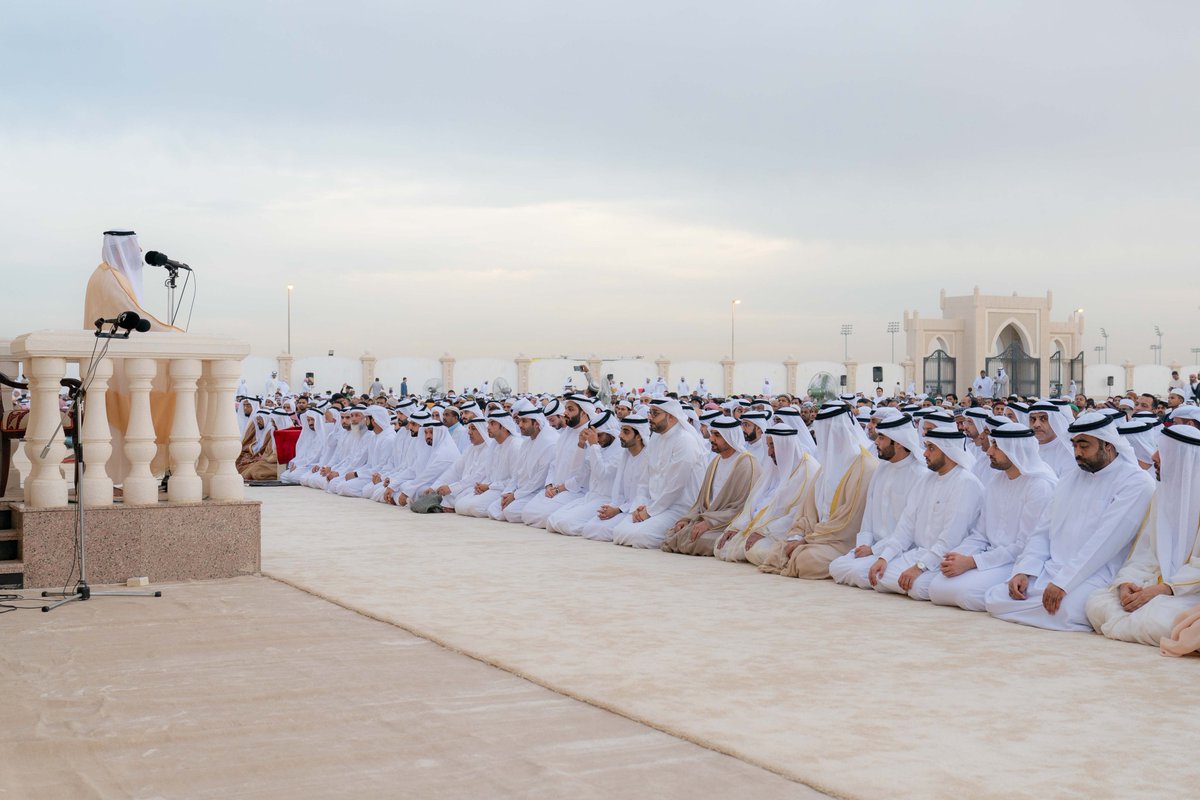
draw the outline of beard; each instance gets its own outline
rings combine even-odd
[[[1110,462],[1105,453],[1102,451],[1094,457],[1089,459],[1088,458],[1076,457],[1076,463],[1082,469],[1090,473],[1095,473],[1100,471],[1107,466]]]

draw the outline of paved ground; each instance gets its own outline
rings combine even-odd
[[[51,612],[23,611],[0,615],[0,679],[4,725],[0,730],[0,797],[235,798],[408,797],[417,798],[699,798],[703,797],[810,798],[819,794],[787,779],[554,692],[407,633],[264,577],[166,586],[161,599],[96,598]]]

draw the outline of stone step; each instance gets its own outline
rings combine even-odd
[[[4,530],[0,528],[0,562],[8,560],[16,560],[21,557],[20,550],[21,536],[19,531],[11,529]]]
[[[18,560],[0,560],[0,589],[24,589],[24,565],[22,561]]]

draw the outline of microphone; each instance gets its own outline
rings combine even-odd
[[[164,253],[157,251],[148,251],[145,255],[145,262],[151,266],[155,266],[193,271],[187,264],[170,259]]]
[[[110,324],[127,331],[148,332],[151,327],[150,321],[142,318],[135,312],[131,311],[126,311],[120,313],[116,318],[108,319],[97,319],[94,323],[95,327],[99,328],[106,324]]]

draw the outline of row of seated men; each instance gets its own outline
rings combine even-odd
[[[887,405],[858,416],[846,401],[824,404],[809,427],[797,407],[734,400],[698,414],[668,396],[607,410],[585,395],[552,399],[519,399],[510,410],[497,403],[428,409],[417,401],[305,411],[297,453],[281,480],[423,512],[448,512],[524,524],[564,535],[754,564],[764,572],[809,579],[831,578],[840,584],[988,613],[1000,619],[1060,631],[1092,631],[1181,653],[1200,649],[1200,493],[1197,489],[1200,411],[1191,405],[1164,426],[1132,425],[1118,411],[1075,413],[1058,403],[1031,404],[1029,424],[971,408],[961,419],[927,408],[918,417]],[[1049,431],[1072,460],[1047,461],[1047,438],[1034,430]]]

